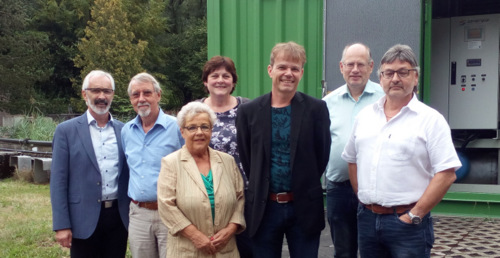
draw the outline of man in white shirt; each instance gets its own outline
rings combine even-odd
[[[323,98],[327,105],[331,122],[330,129],[332,143],[331,145],[329,162],[325,171],[327,180],[327,217],[330,227],[330,231],[334,247],[334,258],[357,258],[358,251],[357,242],[357,213],[358,201],[350,183],[347,163],[341,158],[341,154],[349,138],[354,120],[358,113],[365,107],[375,102],[385,94],[380,85],[369,80],[374,64],[369,48],[365,45],[360,43],[346,45],[343,51],[342,59],[339,63],[340,70],[346,83]]]
[[[342,158],[349,163],[349,178],[360,202],[358,214],[358,238],[361,257],[429,257],[433,242],[433,229],[430,211],[443,197],[456,178],[455,172],[461,165],[452,142],[450,129],[443,116],[418,100],[415,93],[418,83],[419,68],[416,57],[411,48],[405,45],[394,45],[383,55],[378,72],[381,85],[386,95],[374,104],[362,110],[356,119],[351,136],[342,154]]]

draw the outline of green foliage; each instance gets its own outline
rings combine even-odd
[[[0,132],[4,137],[15,139],[26,139],[44,141],[52,141],[53,136],[57,125],[58,124],[51,119],[43,116],[35,113],[31,116],[25,116],[21,121],[17,122],[14,126],[10,127],[2,127],[2,130]]]
[[[33,12],[28,0],[2,0],[0,7],[0,100],[2,103],[0,110],[8,111],[14,114],[22,113],[31,107],[36,106],[35,90],[34,86],[36,82],[47,80],[52,71],[52,67],[47,66],[51,58],[50,54],[46,47],[48,44],[48,37],[46,33],[30,29],[30,17]]]
[[[22,114],[33,108],[45,113],[85,112],[86,106],[80,97],[82,78],[91,70],[98,69],[108,70],[116,80],[117,92],[111,112],[123,113],[125,117],[129,116],[131,109],[126,90],[130,78],[138,72],[146,71],[156,77],[162,86],[163,92],[161,104],[162,108],[176,110],[189,101],[204,96],[201,80],[201,69],[206,59],[206,0],[11,0],[0,0],[0,108],[14,114]]]
[[[206,1],[202,0],[172,0],[167,7],[167,12],[169,19],[169,26],[172,32],[166,35],[165,41],[171,50],[168,55],[166,74],[169,79],[166,85],[167,91],[162,102],[162,108],[169,110],[177,110],[185,104],[193,100],[198,99],[206,95],[203,89],[201,77],[203,66],[207,59],[206,8]]]
[[[124,98],[127,96],[126,90],[131,77],[142,71],[141,62],[147,42],[140,40],[135,44],[136,37],[131,31],[131,27],[126,14],[123,9],[121,0],[95,0],[94,4],[91,9],[91,18],[85,31],[85,37],[81,39],[78,48],[80,52],[74,60],[76,66],[82,68],[81,73],[81,78],[84,78],[91,70],[100,69],[110,72],[114,76],[116,88],[115,94]],[[74,89],[81,89],[81,81],[75,81]]]
[[[37,10],[33,16],[33,26],[39,31],[43,31],[49,35],[49,43],[47,48],[53,57],[49,65],[53,68],[53,72],[48,79],[37,84],[41,99],[59,99],[56,102],[48,101],[52,104],[48,106],[44,105],[45,113],[57,113],[61,110],[67,110],[71,105],[70,98],[80,98],[79,91],[72,88],[71,80],[80,76],[80,69],[74,65],[73,60],[78,52],[76,44],[85,34],[84,30],[90,17],[90,6],[94,0],[37,0],[33,2]]]

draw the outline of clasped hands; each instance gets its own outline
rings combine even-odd
[[[231,238],[235,233],[238,227],[235,223],[230,223],[229,225],[219,231],[214,235],[210,237],[207,236],[200,231],[193,225],[188,226],[182,231],[185,236],[189,238],[197,249],[207,254],[214,254],[222,250],[227,244]]]

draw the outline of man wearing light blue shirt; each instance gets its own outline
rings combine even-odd
[[[159,217],[157,202],[157,181],[161,165],[161,158],[181,148],[184,143],[175,118],[165,114],[158,105],[161,98],[161,87],[154,77],[146,73],[140,73],[132,78],[128,88],[128,92],[131,103],[138,114],[136,118],[125,124],[122,131],[122,137],[125,154],[130,170],[130,177],[128,194],[131,199],[129,233],[130,249],[133,257],[166,257],[166,245],[168,230]]]
[[[348,164],[341,158],[341,154],[350,135],[354,119],[361,109],[374,102],[385,94],[380,85],[369,80],[374,63],[371,57],[370,50],[366,45],[359,43],[346,45],[343,52],[342,59],[338,65],[346,83],[323,98],[329,110],[331,124],[330,129],[332,142],[329,162],[326,169],[327,187],[327,218],[330,225],[331,234],[335,249],[334,257],[357,257],[357,219],[356,214],[358,202],[349,180]]]

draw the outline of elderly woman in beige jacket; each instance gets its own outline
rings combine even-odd
[[[244,198],[244,189],[242,177],[232,156],[212,149],[208,146],[211,138],[211,132],[216,116],[207,105],[199,102],[191,102],[184,106],[178,114],[177,119],[185,144],[180,150],[170,154],[162,159],[160,174],[158,180],[158,203],[160,217],[169,230],[167,242],[167,257],[239,257],[234,235],[243,231],[246,225],[243,214]]]

